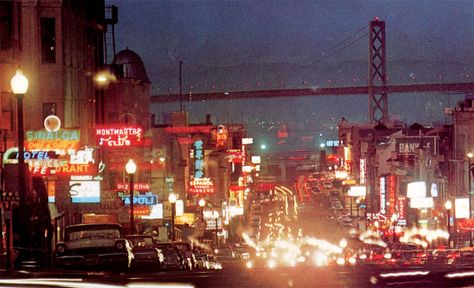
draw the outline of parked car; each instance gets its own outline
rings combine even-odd
[[[67,268],[84,268],[97,267],[109,269],[116,269],[125,270],[129,269],[133,258],[132,248],[128,240],[124,238],[122,227],[120,224],[78,224],[65,227],[64,241],[57,243],[56,248],[56,255],[55,262],[58,267]]]
[[[238,259],[235,258],[235,254],[231,246],[219,246],[214,249],[214,253],[216,257],[216,260],[220,262],[233,261]]]
[[[164,261],[162,267],[162,269],[170,270],[174,270],[181,269],[182,267],[182,260],[179,252],[178,249],[169,243],[163,242],[156,242],[154,246],[161,250],[164,256]]]
[[[152,236],[140,235],[127,235],[125,239],[129,240],[132,245],[132,250],[134,257],[131,266],[133,268],[143,268],[155,270],[160,270],[164,262],[164,256],[161,250],[155,246],[154,240]]]

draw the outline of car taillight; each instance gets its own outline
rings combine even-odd
[[[123,241],[119,241],[115,242],[115,245],[117,249],[121,250],[125,248],[125,242]]]

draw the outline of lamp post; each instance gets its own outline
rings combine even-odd
[[[11,88],[17,99],[17,128],[18,162],[18,192],[20,211],[19,219],[20,221],[20,245],[23,246],[27,241],[27,225],[24,213],[26,201],[25,171],[24,152],[24,130],[23,107],[23,98],[28,90],[28,79],[24,76],[20,70],[17,70],[15,75],[11,80]],[[9,250],[9,266],[12,267],[13,263],[13,249]],[[11,239],[13,235],[9,235],[10,239]],[[11,240],[10,247],[13,244]],[[13,230],[9,229],[10,233]]]
[[[216,246],[218,246],[218,226],[219,212],[217,211],[213,211],[213,217],[215,220],[215,236]]]
[[[201,199],[198,202],[199,207],[200,205],[200,215],[202,219],[204,218],[203,215],[203,209],[206,203],[207,202],[203,199]]]
[[[175,215],[175,204],[177,200],[177,197],[175,193],[171,192],[168,197],[169,204],[170,202],[172,206],[171,223],[171,240],[174,241],[175,239],[174,227]]]
[[[450,221],[451,213],[450,214],[452,207],[452,202],[449,200],[448,199],[445,203],[445,207],[447,214],[447,223],[448,241],[448,247],[451,248],[451,243],[450,239],[451,225]]]
[[[468,154],[467,152],[468,162],[468,186],[469,204],[469,209],[470,215],[469,213],[470,219],[472,216],[472,193],[471,188],[472,190],[471,173],[471,160],[474,156],[474,153],[470,152]],[[473,247],[473,241],[472,228],[469,233],[470,239],[470,247]]]
[[[125,166],[126,172],[128,173],[129,177],[130,205],[130,234],[135,234],[134,217],[134,175],[136,171],[137,167],[133,159],[129,159],[126,165]]]
[[[392,225],[393,225],[392,238],[392,243],[395,243],[396,235],[395,231],[396,229],[396,225],[398,220],[398,216],[397,213],[393,213],[391,217]]]

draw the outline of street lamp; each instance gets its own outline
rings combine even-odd
[[[172,206],[171,225],[171,240],[174,241],[175,239],[174,227],[175,215],[175,204],[177,200],[177,196],[175,193],[171,192],[168,197],[169,204],[170,202]]]
[[[20,221],[20,245],[26,243],[27,236],[27,225],[24,212],[26,201],[25,171],[24,152],[24,130],[23,107],[23,98],[28,90],[28,79],[22,74],[21,70],[17,70],[15,75],[11,80],[11,88],[17,99],[17,128],[18,162],[18,192],[20,211],[19,219]],[[13,255],[12,251],[9,251],[9,265],[13,265]]]
[[[130,234],[134,234],[134,186],[134,175],[136,171],[137,167],[135,161],[134,163],[133,159],[129,159],[126,165],[125,166],[126,172],[127,172],[129,176],[129,180],[130,200],[130,227],[131,231]]]
[[[392,225],[393,225],[392,238],[392,243],[395,243],[396,235],[395,233],[397,221],[398,221],[398,215],[397,213],[393,213],[391,217]]]
[[[451,215],[452,203],[450,200],[447,200],[445,203],[445,207],[447,214],[447,221],[448,239],[448,245],[449,249],[451,245],[450,238],[450,233],[451,229],[450,220]]]
[[[198,203],[200,207],[200,212],[202,220],[204,218],[203,215],[203,209],[206,203],[207,202],[203,199],[200,199],[198,202]]]
[[[17,125],[18,165],[19,197],[20,207],[24,206],[26,201],[25,196],[25,173],[24,150],[24,130],[23,107],[23,98],[26,93],[28,89],[28,79],[22,74],[21,70],[17,70],[15,76],[11,80],[11,88],[17,99]]]
[[[212,216],[215,220],[215,236],[216,246],[218,246],[218,221],[220,214],[219,216],[219,212],[214,210],[212,213]]]

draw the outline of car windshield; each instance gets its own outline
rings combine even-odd
[[[90,230],[74,231],[70,233],[69,232],[68,239],[71,241],[90,238],[119,238],[120,234],[119,230],[111,229],[93,229],[95,230]]]
[[[134,247],[147,248],[153,247],[153,239],[150,237],[142,237],[144,238],[138,237],[127,237],[128,240],[132,243]]]

